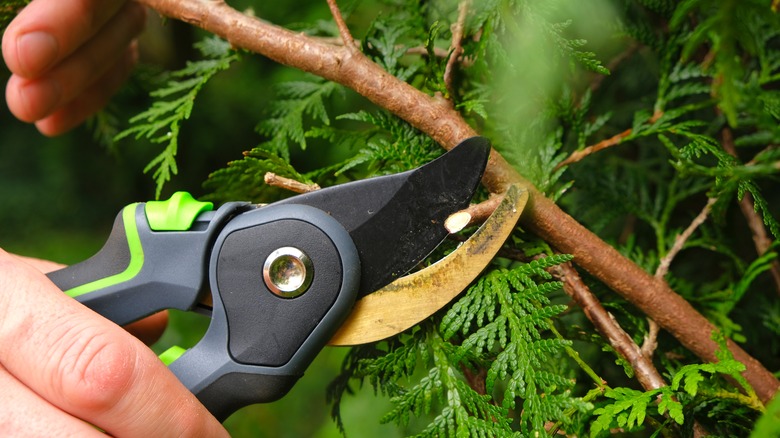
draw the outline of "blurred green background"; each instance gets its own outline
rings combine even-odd
[[[143,168],[159,151],[159,146],[141,142],[126,141],[109,147],[94,136],[95,130],[85,126],[61,137],[45,138],[34,127],[17,121],[3,104],[0,110],[0,247],[10,252],[53,260],[68,264],[80,261],[95,253],[103,244],[117,212],[126,204],[154,198],[154,186],[151,176],[143,174]],[[178,161],[179,173],[163,190],[163,199],[177,190],[188,190],[196,196],[203,194],[202,183],[210,173],[241,157],[241,152],[250,149],[263,139],[253,130],[272,96],[271,84],[299,76],[300,72],[279,66],[259,56],[245,55],[241,63],[220,75],[203,90],[190,120],[183,125]],[[326,348],[291,392],[279,402],[245,408],[224,423],[233,436],[314,437],[341,436],[329,415],[330,409],[325,400],[326,386],[338,374],[346,349]],[[150,25],[142,39],[142,64],[125,89],[115,99],[104,116],[115,119],[118,129],[126,128],[129,117],[149,107],[150,80],[165,70],[180,68],[195,55],[191,45],[204,35],[187,25],[172,21],[164,22],[150,13]],[[389,401],[372,394],[359,395],[346,399],[342,407],[348,436],[400,436],[403,432],[393,425],[379,425],[379,418],[389,410]],[[273,22],[284,25],[330,17],[325,1],[265,2],[253,5],[257,14]],[[158,353],[172,345],[192,346],[205,329],[207,322],[203,317],[176,312],[164,337],[154,348]],[[326,149],[295,156],[296,165],[306,169],[305,159],[328,160]],[[0,69],[0,78],[4,84],[10,75],[4,65]],[[250,2],[233,3],[236,8],[247,8]],[[359,391],[373,392],[369,387]]]

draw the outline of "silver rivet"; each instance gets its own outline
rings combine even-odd
[[[306,292],[312,281],[314,270],[311,261],[307,255],[298,249],[293,247],[282,247],[272,252],[267,258],[263,266],[263,278],[268,288],[275,294],[284,298],[291,298],[296,297]]]

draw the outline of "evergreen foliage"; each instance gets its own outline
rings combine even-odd
[[[154,91],[149,95],[156,99],[148,110],[144,111],[130,119],[131,126],[115,136],[116,141],[132,136],[137,140],[143,138],[157,144],[165,144],[163,151],[146,166],[144,173],[154,170],[153,177],[156,183],[156,197],[159,197],[164,184],[177,173],[176,156],[178,152],[178,140],[182,122],[188,119],[193,111],[195,100],[200,90],[213,76],[229,67],[239,56],[230,49],[230,44],[215,37],[208,37],[195,46],[205,59],[188,63],[183,69],[170,73],[170,79],[164,87]]]
[[[389,343],[357,350],[346,359],[344,373],[331,386],[330,396],[334,404],[334,415],[340,423],[338,404],[349,387],[349,377],[368,381],[377,391],[391,396],[395,407],[381,420],[406,426],[412,416],[432,416],[430,422],[416,436],[511,436],[513,429],[509,413],[526,433],[544,433],[547,422],[560,422],[565,425],[571,424],[572,411],[589,411],[591,405],[570,393],[574,383],[557,368],[569,342],[549,333],[550,319],[566,309],[564,305],[550,305],[548,294],[560,288],[560,283],[552,281],[545,268],[570,260],[569,256],[552,256],[508,269],[496,269],[484,276],[445,313],[438,324],[425,324],[412,334]],[[475,389],[474,382],[481,380],[480,389]]]
[[[451,46],[451,25],[458,15],[455,1],[416,2],[386,0],[359,40],[363,52],[391,74],[427,92],[447,99],[531,180],[640,265],[653,272],[672,249],[676,238],[710,197],[717,200],[707,222],[683,245],[683,250],[711,253],[722,267],[718,275],[709,275],[693,262],[683,262],[665,276],[669,283],[713,320],[725,334],[744,343],[762,337],[742,326],[745,303],[771,299],[755,291],[766,286],[766,273],[776,258],[775,248],[751,258],[728,231],[728,211],[748,194],[771,236],[779,237],[780,229],[767,191],[777,175],[780,99],[774,89],[780,73],[780,26],[767,1],[727,2],[718,6],[706,1],[627,0],[600,2],[603,19],[620,35],[621,43],[599,56],[580,34],[576,19],[586,10],[571,3],[522,0],[471,2],[462,42],[464,55],[452,89],[443,78],[448,56],[437,55]],[[567,256],[544,257],[528,262],[525,256],[497,262],[443,313],[394,339],[352,349],[329,392],[335,420],[343,427],[340,402],[358,381],[391,398],[393,409],[380,419],[422,436],[542,436],[560,430],[579,435],[605,436],[615,429],[688,434],[697,420],[712,434],[747,434],[763,407],[740,374],[744,367],[722,349],[719,363],[700,363],[670,338],[661,336],[661,347],[675,359],[658,355],[654,364],[669,377],[668,386],[640,392],[630,382],[635,370],[603,339],[568,328],[584,325],[576,309],[570,315],[548,270],[571,259]],[[430,139],[383,109],[341,109],[349,96],[340,86],[306,75],[275,87],[276,99],[256,129],[266,140],[210,177],[206,185],[215,200],[247,199],[267,203],[283,194],[261,182],[266,171],[321,185],[413,168],[441,153]],[[588,283],[638,344],[646,334],[648,325],[637,311],[592,281]],[[306,172],[297,171],[292,156],[324,142],[346,153],[338,160]],[[550,248],[518,230],[509,245],[522,254],[538,255]],[[571,165],[565,158],[601,141],[611,141],[619,152],[600,152]],[[778,305],[759,312],[777,337]],[[317,23],[304,30],[313,34],[337,36],[335,28]],[[590,351],[573,341],[596,344],[604,353],[578,353]],[[600,362],[608,356],[624,377]],[[612,376],[606,386],[600,372]],[[225,51],[217,59],[234,59]]]
[[[668,385],[650,390],[640,390],[633,368],[561,290],[549,272],[572,257],[555,254],[546,243],[518,228],[489,268],[463,294],[440,313],[392,339],[351,349],[327,394],[335,421],[345,431],[341,400],[362,384],[391,399],[392,409],[378,420],[418,436],[553,436],[560,431],[572,436],[606,437],[618,430],[643,436],[691,436],[696,424],[715,436],[765,436],[780,431],[778,399],[765,408],[741,373],[745,368],[725,348],[727,338],[737,342],[774,372],[780,369],[780,299],[769,271],[777,268],[777,243],[757,254],[738,203],[747,201],[772,240],[780,237],[777,178],[780,167],[780,23],[775,0],[606,0],[589,2],[557,0],[486,0],[469,2],[462,43],[463,52],[450,87],[444,77],[459,2],[451,0],[380,0],[350,4],[347,20],[363,52],[392,75],[451,104],[523,174],[582,223],[650,273],[676,250],[678,237],[713,199],[703,224],[685,241],[663,279],[717,326],[718,333],[700,333],[719,342],[718,362],[703,363],[663,331],[651,360]],[[204,185],[213,201],[271,202],[287,194],[262,182],[267,172],[322,186],[414,168],[436,157],[442,150],[428,137],[384,109],[369,106],[338,85],[303,73],[274,86],[275,99],[255,128],[262,140],[248,145],[244,156],[213,172]],[[159,191],[176,171],[177,139],[200,91],[214,75],[240,61],[227,43],[209,37],[198,46],[204,58],[171,75],[150,109],[136,116],[118,138],[133,137],[164,145],[164,151],[149,164]],[[646,315],[587,275],[583,280],[636,344],[641,345],[650,331]],[[336,28],[319,20],[298,30],[322,37],[339,37]],[[589,19],[608,36],[583,26]],[[609,44],[593,45],[590,38],[609,38]],[[433,258],[452,248],[446,244]],[[581,152],[581,160],[566,160]]]

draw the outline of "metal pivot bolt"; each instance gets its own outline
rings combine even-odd
[[[263,266],[263,277],[267,287],[276,295],[285,298],[293,298],[305,293],[311,283],[314,271],[312,263],[310,259],[305,253],[298,249],[293,247],[282,247],[272,252],[267,258]]]

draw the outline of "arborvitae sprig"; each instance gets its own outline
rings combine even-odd
[[[429,137],[421,135],[419,131],[407,123],[383,111],[372,113],[362,111],[358,113],[345,114],[339,119],[358,121],[366,123],[372,127],[364,131],[364,146],[360,148],[356,155],[345,162],[338,172],[342,173],[362,164],[369,164],[369,175],[377,175],[395,173],[418,167],[432,160],[442,153],[441,148]]]
[[[559,283],[548,281],[550,276],[544,269],[571,259],[560,255],[538,260],[511,270],[501,269],[493,271],[478,282],[446,313],[439,327],[424,323],[410,335],[404,335],[381,348],[361,347],[347,357],[342,375],[331,388],[331,399],[337,404],[348,388],[348,377],[368,382],[378,391],[393,396],[394,407],[381,421],[408,425],[411,418],[433,415],[433,419],[418,436],[512,436],[508,411],[517,409],[522,422],[520,429],[527,434],[544,431],[545,421],[571,423],[571,409],[585,411],[590,406],[570,393],[573,382],[551,367],[567,342],[543,334],[553,316],[561,312],[565,306],[551,305],[546,294],[561,287]],[[470,374],[478,374],[483,366],[485,394],[478,393],[464,378],[464,370],[471,369]],[[417,379],[412,379],[421,369],[426,371]],[[403,383],[411,378],[409,385]]]
[[[208,198],[215,201],[228,202],[238,199],[260,203],[266,203],[271,202],[289,194],[280,189],[269,186],[264,183],[264,178],[267,172],[271,172],[281,176],[305,183],[312,183],[308,176],[300,173],[285,160],[266,150],[259,147],[244,153],[243,159],[230,162],[226,168],[220,169],[212,173],[204,184],[205,188],[212,191]]]
[[[504,389],[500,401],[506,409],[515,409],[517,400],[521,400],[521,429],[544,434],[545,421],[559,421],[568,425],[572,419],[563,413],[570,408],[588,410],[588,405],[570,394],[573,382],[556,370],[548,368],[552,358],[560,355],[566,342],[558,338],[546,338],[542,333],[549,325],[550,319],[564,310],[566,306],[550,304],[547,294],[560,288],[560,283],[547,281],[552,277],[545,269],[570,260],[569,256],[557,255],[537,260],[510,270],[496,270],[481,278],[451,309],[442,320],[441,329],[445,339],[462,337],[461,353],[490,358],[486,378],[487,393],[491,395],[500,381]]]
[[[627,388],[618,388],[610,389],[604,394],[610,401],[592,412],[596,417],[591,424],[590,437],[605,436],[611,428],[619,427],[629,431],[642,429],[647,415],[666,415],[681,426],[686,420],[685,411],[690,411],[699,407],[710,410],[719,409],[717,404],[726,403],[733,412],[719,412],[721,418],[730,417],[728,421],[718,424],[709,425],[711,434],[718,432],[728,435],[747,432],[743,416],[752,417],[765,409],[753,390],[740,373],[745,369],[745,365],[735,360],[727,348],[725,339],[721,333],[715,332],[712,337],[720,345],[716,354],[718,361],[714,363],[690,364],[679,368],[672,377],[669,385],[656,389],[643,392]],[[737,382],[741,389],[727,389],[717,381],[719,375],[724,375]],[[658,421],[664,421],[659,416]]]
[[[276,86],[278,98],[271,103],[270,111],[270,117],[260,122],[257,127],[258,132],[270,138],[267,142],[262,143],[259,147],[269,151],[279,156],[287,162],[290,158],[290,144],[295,144],[305,151],[307,145],[306,138],[309,124],[317,124],[329,125],[330,121],[324,102],[336,91],[343,91],[342,87],[335,83],[326,81],[316,77],[310,77],[310,81],[294,81],[282,83]]]
[[[238,54],[231,50],[229,43],[214,37],[209,37],[195,45],[205,59],[187,63],[186,68],[170,73],[171,79],[164,87],[150,93],[155,100],[150,108],[130,119],[131,127],[119,133],[114,140],[119,140],[131,136],[137,139],[145,138],[153,143],[165,145],[163,151],[146,166],[144,173],[154,170],[153,174],[156,184],[156,197],[159,197],[164,184],[177,172],[176,157],[178,150],[178,140],[182,122],[188,119],[194,107],[196,97],[205,84],[218,73],[226,69],[238,58]]]

